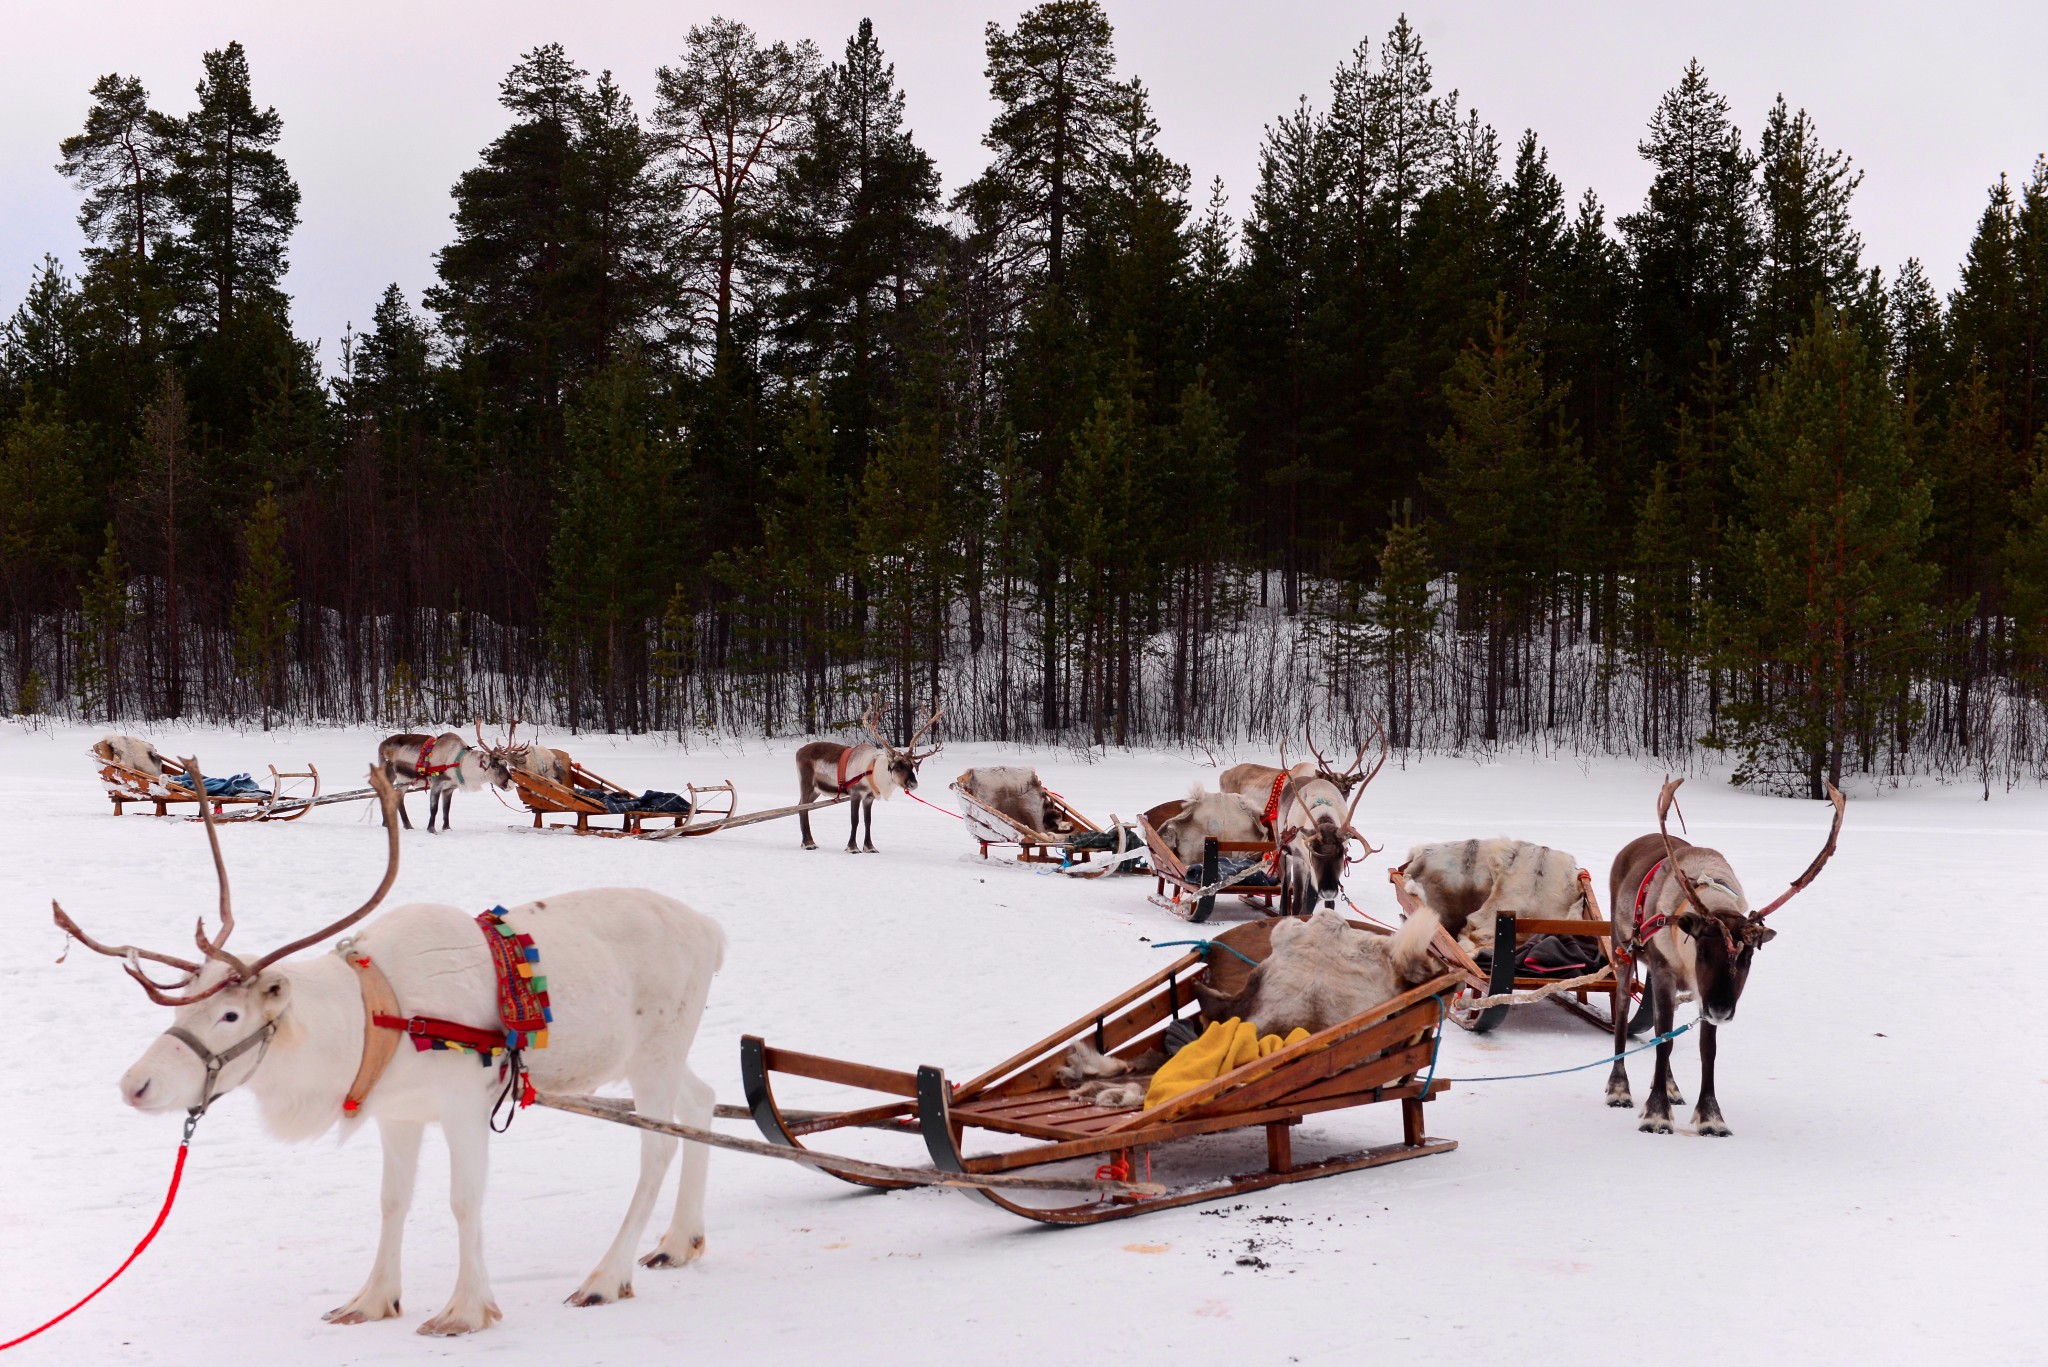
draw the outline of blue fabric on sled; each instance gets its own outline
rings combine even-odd
[[[688,800],[677,794],[658,790],[650,790],[638,795],[614,793],[592,788],[577,788],[579,796],[604,805],[608,812],[620,814],[631,812],[688,815],[691,809]]]
[[[205,781],[206,795],[213,798],[236,797],[269,797],[270,791],[260,788],[248,773],[242,773],[227,777],[207,777]],[[189,784],[173,780],[174,785],[189,789]]]

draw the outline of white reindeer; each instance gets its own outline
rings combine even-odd
[[[177,1008],[174,1022],[120,1079],[122,1099],[142,1112],[202,1111],[221,1095],[247,1085],[269,1130],[286,1140],[305,1140],[371,1116],[378,1121],[384,1154],[381,1235],[369,1277],[358,1294],[324,1318],[349,1325],[400,1314],[400,1243],[426,1124],[439,1122],[448,1143],[460,1258],[455,1288],[445,1307],[418,1327],[422,1334],[452,1335],[480,1330],[501,1317],[484,1264],[482,1219],[492,1104],[504,1088],[500,1066],[482,1066],[471,1052],[415,1050],[400,1032],[371,1024],[373,1012],[500,1029],[494,960],[471,910],[418,903],[389,910],[332,953],[277,962],[360,921],[377,907],[396,879],[400,845],[393,785],[372,769],[390,833],[383,881],[362,908],[313,934],[246,963],[224,947],[234,927],[227,876],[209,808],[205,813],[220,892],[220,933],[195,932],[203,961],[97,943],[53,903],[57,924],[91,950],[119,957],[154,1002]],[[643,889],[603,889],[569,893],[517,906],[504,919],[538,946],[554,1016],[545,1047],[523,1051],[525,1066],[540,1090],[584,1093],[623,1079],[641,1115],[708,1127],[715,1094],[686,1061],[725,943],[718,924],[677,901]],[[632,1295],[633,1256],[678,1141],[648,1132],[642,1138],[639,1180],[617,1237],[568,1303],[593,1306]],[[702,1255],[707,1151],[688,1144],[672,1222],[642,1267],[680,1266]],[[143,958],[183,972],[175,983],[152,982],[140,969]]]

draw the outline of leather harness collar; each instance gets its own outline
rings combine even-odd
[[[438,742],[436,739],[423,748],[415,767],[420,777],[431,779],[450,770],[458,768],[463,758],[469,753],[471,748],[464,743],[458,742],[458,747],[454,759],[447,763],[435,765],[429,762]]]
[[[395,1054],[402,1035],[402,1031],[384,1025],[380,1017],[395,1018],[398,1008],[395,993],[386,975],[366,956],[359,954],[350,943],[339,947],[344,959],[356,972],[365,1016],[363,1049],[358,1069],[341,1105],[345,1114],[355,1114]]]

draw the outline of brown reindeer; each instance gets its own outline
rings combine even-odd
[[[1715,1094],[1715,1063],[1718,1026],[1733,1020],[1756,951],[1776,935],[1763,921],[1813,880],[1835,851],[1845,812],[1844,794],[1828,784],[1834,817],[1824,848],[1785,892],[1760,911],[1752,911],[1738,879],[1722,853],[1668,836],[1667,819],[1680,778],[1665,782],[1657,801],[1658,833],[1637,838],[1618,853],[1610,875],[1610,899],[1615,925],[1614,945],[1624,1001],[1631,988],[1638,961],[1645,969],[1658,1035],[1669,1035],[1678,1002],[1697,999],[1702,1009],[1698,1027],[1702,1078],[1693,1121],[1700,1135],[1730,1135]],[[1639,1128],[1650,1133],[1672,1133],[1671,1106],[1683,1101],[1669,1069],[1672,1041],[1666,1037],[1657,1047],[1655,1071]],[[1633,1103],[1624,1059],[1614,1059],[1606,1094],[1609,1106],[1626,1107]],[[1628,1012],[1616,1013],[1614,1046],[1617,1056],[1625,1050]]]
[[[1354,827],[1355,810],[1366,788],[1386,762],[1387,752],[1384,728],[1376,722],[1381,754],[1369,772],[1363,764],[1370,741],[1361,743],[1350,766],[1337,772],[1312,741],[1308,745],[1316,759],[1281,768],[1254,764],[1240,764],[1225,771],[1218,782],[1223,791],[1239,795],[1262,809],[1265,819],[1277,827],[1284,856],[1285,902],[1296,914],[1308,914],[1316,905],[1333,906],[1341,894],[1344,869],[1352,862],[1351,841],[1357,841],[1363,852],[1355,857],[1361,860],[1378,851]]]
[[[398,812],[403,828],[412,829],[403,796],[410,786],[424,781],[430,794],[428,832],[432,834],[437,810],[444,830],[449,826],[454,791],[478,791],[487,783],[500,789],[510,785],[509,767],[503,757],[484,745],[469,746],[457,732],[448,731],[435,738],[419,733],[403,733],[389,737],[379,745],[378,762],[383,774],[399,791]]]
[[[820,793],[844,797],[850,800],[851,820],[847,853],[876,852],[872,839],[872,806],[878,797],[886,799],[898,790],[915,791],[919,765],[943,748],[937,745],[920,753],[916,745],[943,715],[943,708],[931,713],[901,750],[891,745],[879,733],[879,707],[872,707],[862,720],[870,740],[850,745],[832,741],[815,741],[802,746],[796,754],[800,805],[811,804]],[[816,849],[807,812],[799,813],[803,849]],[[862,836],[863,817],[866,823],[864,836],[857,846],[855,837]]]

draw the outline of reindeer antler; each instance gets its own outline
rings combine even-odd
[[[382,807],[388,836],[387,866],[380,882],[368,900],[353,912],[323,928],[264,955],[252,965],[251,976],[282,958],[319,942],[359,922],[377,908],[394,884],[399,870],[400,843],[396,809],[397,797],[395,789],[375,766],[369,772],[370,785],[376,790]]]
[[[1829,800],[1835,809],[1830,831],[1822,849],[1806,870],[1795,879],[1785,892],[1761,910],[1753,913],[1751,919],[1759,922],[1778,909],[1812,882],[1834,853],[1845,816],[1846,799],[1844,794],[1830,781],[1827,786]]]
[[[1356,786],[1347,811],[1347,827],[1355,816],[1356,808],[1365,790],[1374,780],[1383,767],[1388,755],[1388,745],[1383,719],[1375,715],[1375,734],[1380,744],[1380,752],[1377,760],[1369,772],[1365,772],[1355,779]],[[1365,752],[1371,741],[1360,743],[1358,753],[1348,774],[1359,775],[1363,767]]]
[[[1665,864],[1679,884],[1687,900],[1702,914],[1712,916],[1711,912],[1699,897],[1696,885],[1680,866],[1668,834],[1667,821],[1677,788],[1683,784],[1684,778],[1667,778],[1660,791],[1657,803],[1659,831],[1666,853]]]
[[[269,965],[363,919],[381,903],[395,881],[398,872],[399,829],[396,817],[396,790],[377,767],[371,767],[368,780],[379,796],[389,830],[386,874],[367,903],[348,916],[310,936],[303,937],[248,964],[223,949],[234,926],[228,880],[210,805],[201,805],[220,888],[221,932],[209,940],[201,920],[195,931],[196,942],[206,957],[224,963],[228,970],[221,980],[202,990],[182,996],[172,994],[172,988],[188,985],[200,972],[202,964],[131,946],[106,946],[91,937],[53,900],[53,920],[67,935],[97,953],[124,960],[123,968],[156,1004],[178,1007],[203,1000],[238,982],[250,982]],[[169,985],[157,983],[143,973],[138,963],[145,958],[186,972],[184,983]],[[198,792],[204,795],[204,779],[194,759],[183,760]]]
[[[917,744],[931,729],[944,714],[945,709],[941,707],[929,714],[924,722],[911,737],[904,748],[914,763],[920,763],[943,749],[943,743],[935,746],[920,756],[917,752]]]

